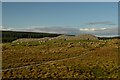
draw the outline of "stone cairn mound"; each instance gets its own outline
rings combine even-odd
[[[55,40],[59,39],[70,40],[97,40],[99,39],[95,36],[90,34],[81,34],[83,35],[70,36],[65,35],[61,35],[57,37],[51,37],[37,38],[24,38],[18,39],[12,42],[12,43],[21,42],[37,42],[35,41],[41,42],[45,42],[49,40]]]

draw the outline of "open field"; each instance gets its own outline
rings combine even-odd
[[[118,65],[118,48],[119,40],[117,39],[97,40],[73,40],[57,39],[53,40],[43,41],[37,41],[19,42],[7,43],[3,43],[2,48],[2,69],[3,69],[2,73],[2,77],[3,79],[8,78],[117,78],[119,77],[118,72],[119,70],[120,72],[120,68]]]

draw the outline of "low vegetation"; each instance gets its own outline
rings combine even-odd
[[[120,71],[120,67],[118,64],[118,51],[119,39],[96,40],[74,40],[56,39],[52,39],[54,40],[42,41],[27,41],[29,42],[23,41],[16,41],[12,43],[4,43],[2,47],[2,69],[3,69],[2,73],[2,77],[3,79],[10,78],[35,78],[82,78],[95,78],[93,79],[100,78],[118,78],[119,76],[118,72]]]

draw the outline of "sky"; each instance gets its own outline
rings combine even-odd
[[[82,33],[93,34],[99,36],[113,36],[118,35],[118,3],[116,2],[3,2],[2,5],[2,29],[5,30],[16,30],[20,31],[39,32],[57,33],[70,34],[84,34]]]
[[[4,2],[118,2],[120,0],[1,0]]]
[[[2,2],[0,2],[0,28],[2,28]]]

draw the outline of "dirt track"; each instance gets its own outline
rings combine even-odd
[[[84,53],[79,56],[67,58],[58,60],[50,61],[45,62],[37,64],[33,64],[24,66],[13,68],[6,69],[2,69],[2,71],[7,71],[16,69],[27,68],[33,66],[42,65],[43,64],[47,64],[55,62],[58,62],[70,59],[78,58],[82,58],[82,59],[86,57],[84,56],[89,54],[87,53],[84,52]]]

